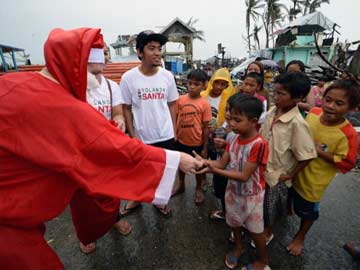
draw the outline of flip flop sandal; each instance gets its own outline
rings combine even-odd
[[[253,268],[252,264],[248,264],[244,266],[239,270],[253,270]],[[262,269],[265,270],[271,270],[270,266],[268,265],[267,265]]]
[[[218,211],[214,211],[210,213],[209,218],[212,220],[220,220],[218,221],[222,220],[221,221],[225,220],[225,216],[219,215],[221,214],[218,214],[223,212],[220,210],[216,210]]]
[[[90,243],[86,245],[85,245],[80,242],[79,245],[81,252],[85,254],[89,254],[95,251],[96,250],[96,246],[95,242]]]
[[[342,247],[355,259],[360,259],[360,241],[351,241],[349,242]]]
[[[127,208],[127,203],[126,203],[123,208],[124,209],[121,209],[119,213],[120,217],[124,217],[133,213],[140,209],[142,206],[142,204],[140,203],[135,206],[136,207]]]
[[[238,266],[239,262],[239,257],[236,257],[229,252],[225,257],[225,265],[230,269],[234,269]]]
[[[167,218],[171,216],[172,215],[172,211],[171,210],[167,205],[165,206],[159,206],[153,205],[153,207],[157,210],[160,215]],[[165,210],[167,209],[168,211]]]
[[[268,246],[274,238],[274,234],[273,234],[268,238],[270,239],[267,239],[265,244],[267,245],[265,246]],[[251,239],[250,245],[254,248],[256,248],[255,245],[254,241],[252,240]]]
[[[231,231],[230,234],[228,241],[233,244],[235,243],[235,240],[233,231]],[[241,231],[241,235],[243,238],[244,234],[244,231]]]

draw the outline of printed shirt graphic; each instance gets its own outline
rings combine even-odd
[[[111,107],[110,94],[106,80],[104,76],[101,76],[101,84],[99,88],[93,89],[87,89],[86,94],[87,102],[106,117],[109,120],[111,120]],[[118,85],[114,81],[108,80],[111,86],[112,94],[112,106],[116,106],[122,103],[120,89]]]
[[[357,133],[347,120],[336,126],[325,126],[321,124],[320,119],[322,112],[322,108],[313,108],[308,115],[306,119],[314,136],[314,140],[321,145],[326,152],[333,153],[335,164],[332,164],[319,157],[311,161],[297,176],[293,184],[294,189],[305,199],[312,202],[319,202],[323,195],[327,187],[330,183],[338,170],[345,174],[355,166],[357,154],[358,140]]]
[[[211,122],[213,123],[212,126],[216,127],[217,125],[217,121],[219,108],[221,99],[221,95],[215,98],[214,98],[210,96],[207,97],[209,103],[211,107],[212,117],[212,118]]]
[[[174,137],[173,125],[168,105],[169,102],[177,101],[178,97],[178,93],[173,75],[168,71],[162,68],[159,68],[158,72],[152,76],[145,76],[140,72],[139,67],[135,67],[124,74],[120,83],[121,94],[124,104],[132,105],[133,121],[135,136],[147,144],[150,144],[168,140]]]
[[[244,169],[246,162],[257,163],[258,166],[247,182],[242,182],[236,181],[229,179],[228,186],[231,190],[236,190],[237,195],[242,196],[250,196],[258,194],[264,190],[265,186],[264,172],[269,152],[268,145],[265,139],[258,134],[254,137],[247,140],[240,140],[239,135],[235,136],[231,142],[227,145],[226,150],[230,155],[230,165],[231,169],[238,171],[242,171]],[[231,189],[230,186],[234,186]]]
[[[184,95],[179,98],[176,105],[177,119],[177,137],[180,142],[185,145],[192,146],[199,146],[203,144],[203,140],[202,127],[203,122],[209,122],[212,118],[210,105],[206,99],[201,97],[194,99],[190,98],[188,95]]]

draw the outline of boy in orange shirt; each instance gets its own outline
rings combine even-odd
[[[176,104],[176,120],[177,140],[175,144],[175,149],[181,152],[189,153],[191,156],[193,151],[200,153],[203,158],[207,158],[208,153],[207,152],[209,133],[208,125],[212,117],[210,104],[206,99],[200,96],[200,92],[204,90],[207,82],[207,74],[201,70],[197,69],[191,71],[188,76],[188,80],[187,84],[188,94],[179,97]],[[204,194],[201,186],[204,176],[198,174],[196,177],[196,181],[195,204],[198,205],[204,201]],[[179,186],[173,191],[173,196],[185,192],[185,173],[179,170]]]

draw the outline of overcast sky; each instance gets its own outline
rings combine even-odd
[[[244,57],[246,53],[246,44],[241,36],[246,33],[245,22],[245,0],[226,0],[222,1],[204,0],[181,0],[177,1],[165,0],[105,0],[99,1],[85,0],[0,0],[1,5],[0,14],[1,21],[0,34],[0,43],[26,49],[33,63],[43,63],[43,44],[50,30],[57,27],[68,29],[82,27],[95,27],[102,28],[106,42],[111,43],[115,41],[118,34],[134,34],[146,29],[159,31],[161,26],[165,26],[177,16],[185,22],[191,17],[200,19],[195,27],[204,31],[206,42],[195,41],[194,46],[194,59],[205,59],[214,55],[217,48],[217,44],[221,42],[226,47],[226,51],[233,57]],[[342,26],[340,29],[341,33],[341,40],[347,39],[351,41],[360,40],[360,23],[359,18],[360,0],[330,0],[330,5],[324,4],[321,9],[325,16]],[[290,1],[282,0],[286,3]]]

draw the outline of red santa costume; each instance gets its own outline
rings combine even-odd
[[[57,216],[70,204],[74,225],[80,241],[85,244],[92,242],[105,233],[114,224],[118,205],[118,199],[123,199],[163,204],[168,203],[180,158],[180,153],[147,146],[135,139],[131,139],[109,123],[106,119],[86,102],[86,83],[88,58],[91,47],[101,47],[103,43],[100,29],[81,28],[69,31],[58,29],[53,30],[45,44],[44,49],[47,70],[41,73],[31,72],[9,74],[0,78],[0,269],[64,269],[62,264],[43,238],[45,228],[44,223]]]

